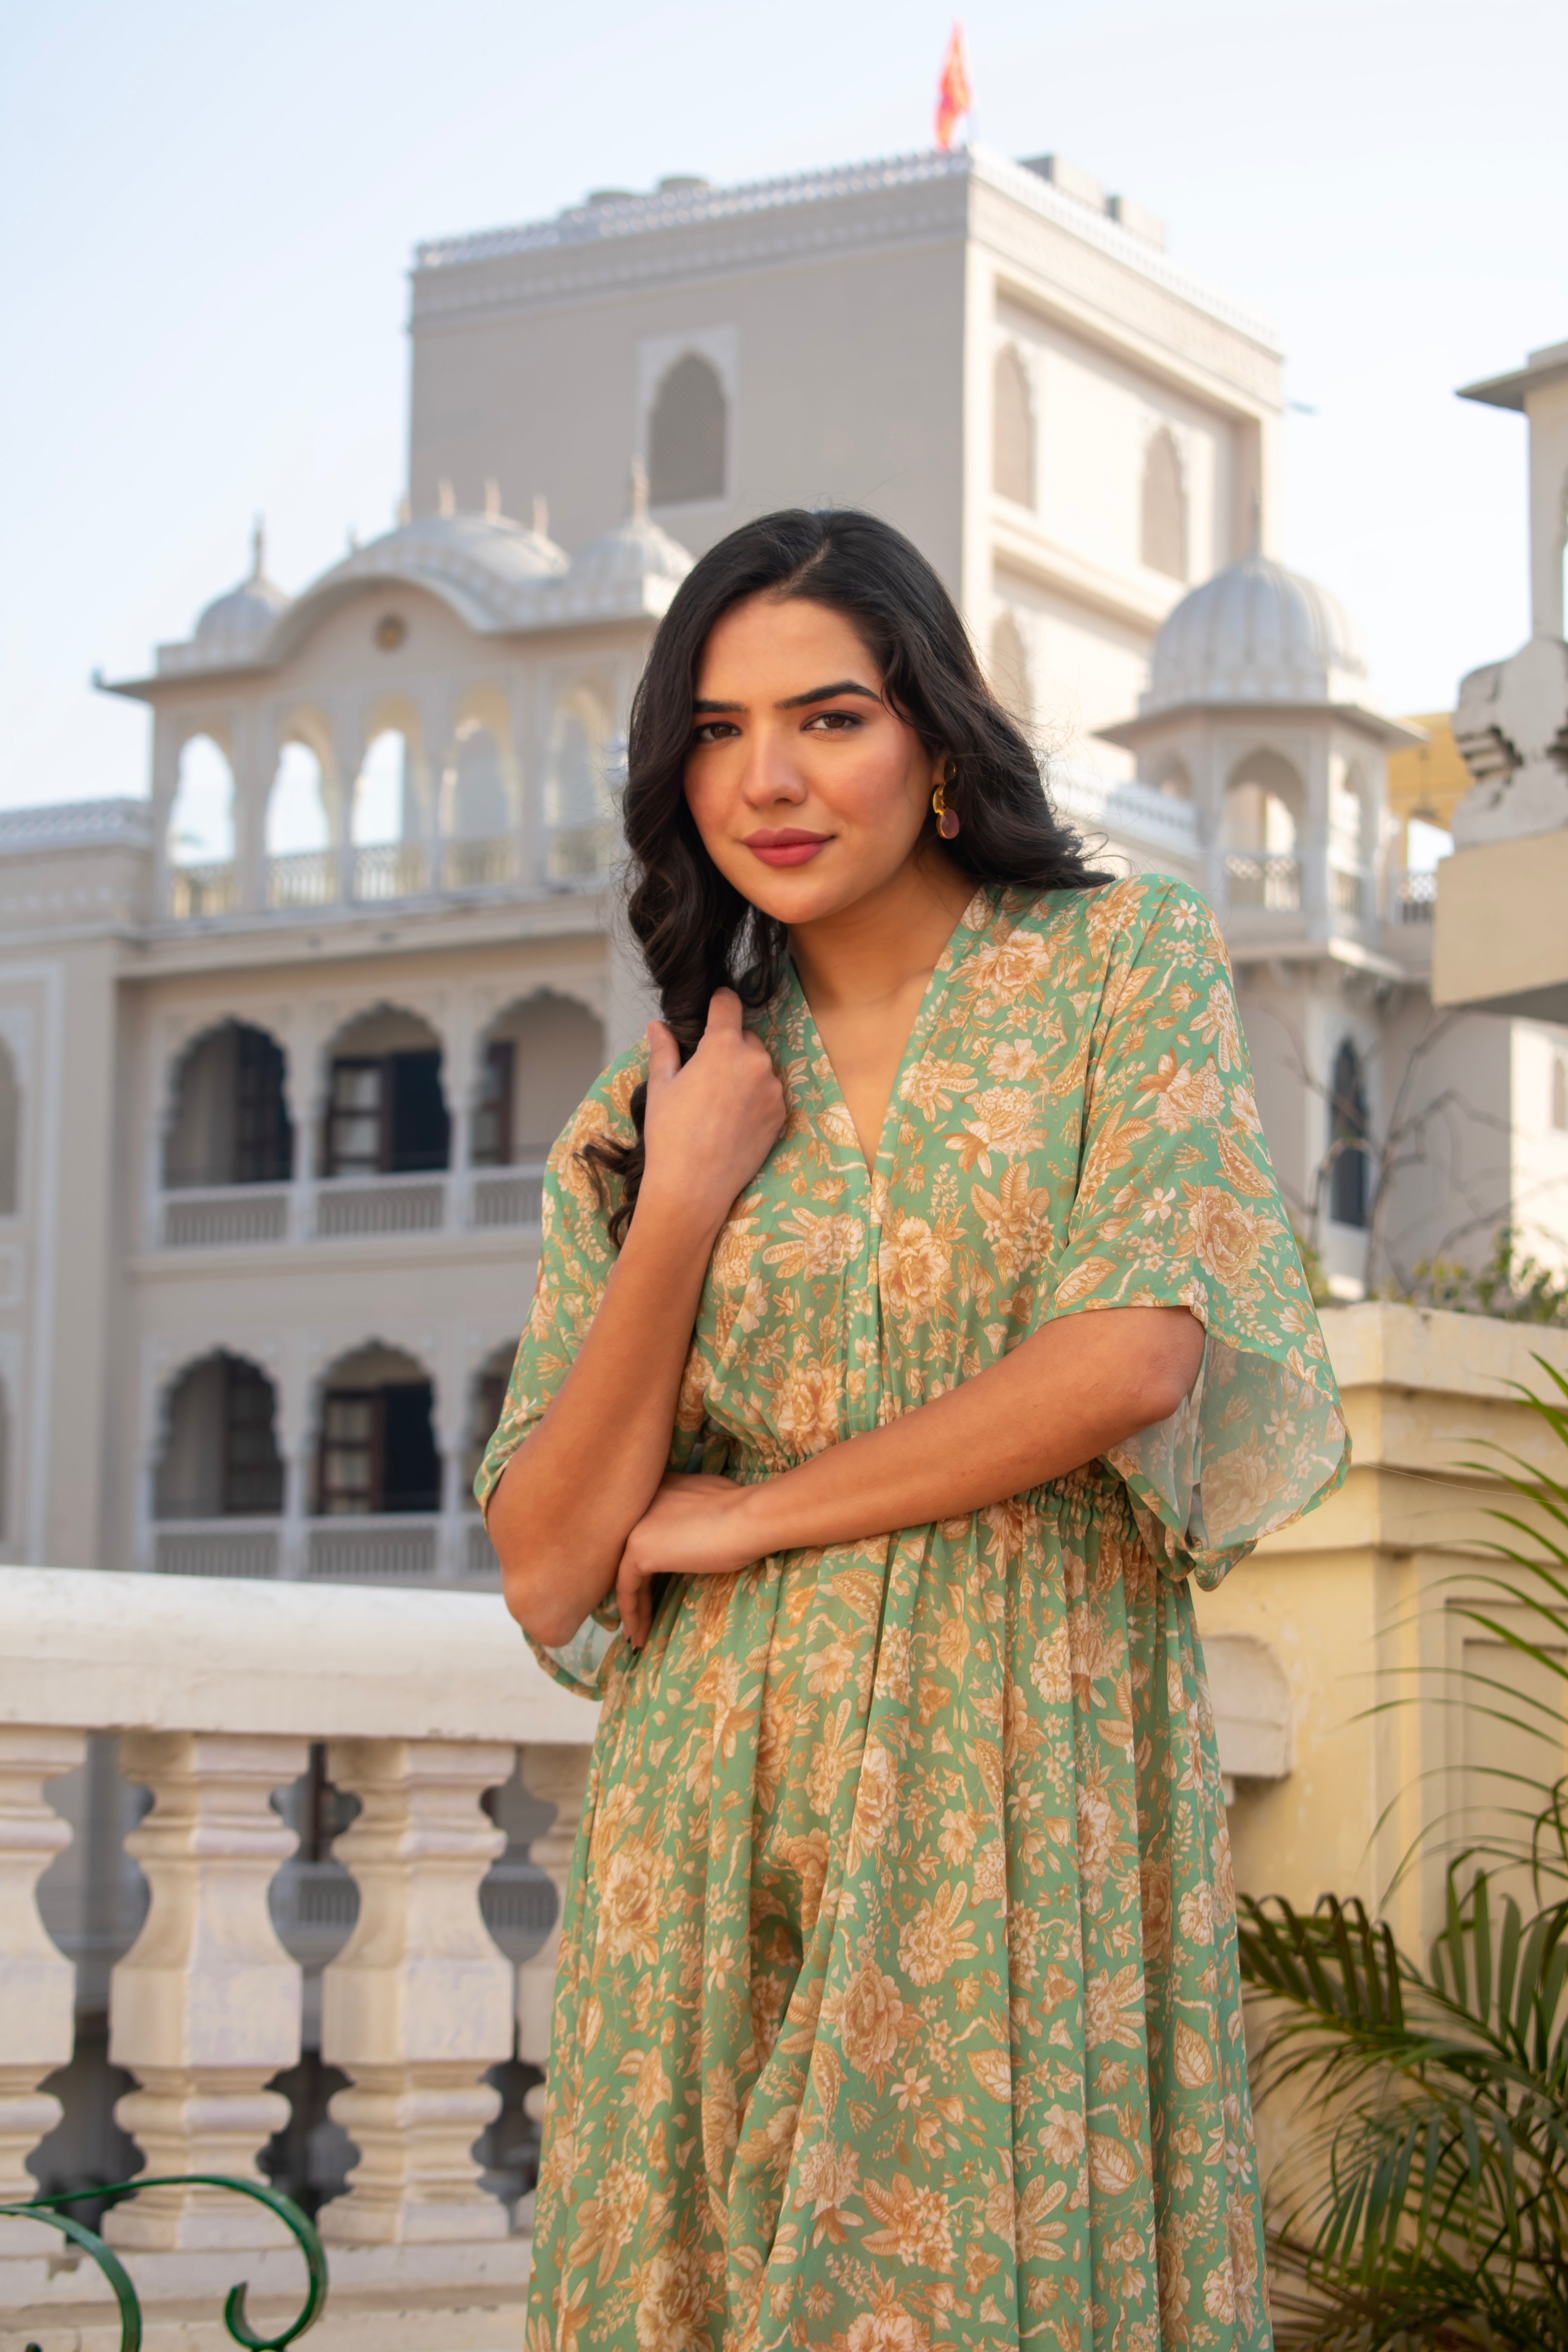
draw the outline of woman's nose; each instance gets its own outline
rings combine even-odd
[[[806,786],[784,740],[764,727],[752,737],[741,787],[749,806],[761,807],[782,802],[798,805],[806,796]]]

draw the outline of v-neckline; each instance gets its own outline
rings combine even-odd
[[[819,1062],[826,1073],[824,1092],[837,1102],[854,1137],[856,1159],[868,1184],[872,1186],[890,1149],[889,1129],[900,1101],[900,1085],[918,1053],[922,1052],[937,1003],[960,968],[967,950],[959,946],[961,935],[974,936],[994,911],[993,899],[984,884],[978,884],[956,921],[928,978],[893,1076],[874,1158],[868,1162],[861,1139],[831,1057],[825,1045],[792,955],[786,958],[789,986],[797,997],[815,1052],[810,1055],[814,1071]],[[969,920],[977,898],[985,898],[986,912],[979,925]]]

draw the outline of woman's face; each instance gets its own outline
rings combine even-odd
[[[879,889],[907,866],[928,827],[931,797],[944,765],[881,698],[881,677],[856,632],[843,616],[808,600],[773,601],[763,593],[733,606],[712,629],[700,658],[691,750],[684,772],[688,803],[712,861],[752,904],[793,928],[834,916]]]

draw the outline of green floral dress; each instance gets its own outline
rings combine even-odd
[[[670,1463],[759,1481],[972,1379],[1054,1316],[1137,1304],[1185,1304],[1207,1330],[1201,1380],[1178,1412],[1086,1468],[976,1514],[852,1544],[771,1557],[737,1576],[671,1580],[643,1654],[629,1654],[605,1612],[544,1664],[604,1703],[563,1923],[526,2352],[926,2351],[928,2347],[1268,2347],[1259,2202],[1246,2080],[1226,1814],[1188,1580],[1215,1585],[1254,1542],[1331,1491],[1348,1466],[1339,1401],[1260,1131],[1223,945],[1206,905],[1184,885],[1147,877],[1082,893],[977,892],[935,971],[898,1076],[872,1173],[794,978],[757,1021],[787,1087],[788,1125],[715,1246],[679,1401]],[[561,1384],[614,1261],[605,1199],[576,1150],[596,1130],[626,1138],[640,1051],[608,1070],[551,1155],[539,1285],[501,1421],[476,1484],[482,1502]]]

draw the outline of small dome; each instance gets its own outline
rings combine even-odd
[[[1182,598],[1159,630],[1152,647],[1150,687],[1139,702],[1142,716],[1194,704],[1310,703],[1367,705],[1366,665],[1351,622],[1340,603],[1323,589],[1254,550]]]
[[[567,554],[542,531],[496,513],[439,512],[418,516],[357,551],[352,561],[361,573],[374,572],[383,563],[395,573],[416,579],[421,572],[452,579],[470,572],[506,587],[559,576],[568,569]]]
[[[633,465],[628,514],[621,523],[589,545],[572,563],[570,585],[574,597],[591,597],[596,601],[617,601],[624,596],[640,600],[644,583],[650,580],[668,583],[672,591],[692,568],[694,558],[648,517],[647,478],[640,465]]]
[[[264,532],[258,521],[253,534],[253,570],[247,580],[205,606],[197,622],[193,641],[206,659],[252,657],[290,600],[285,592],[264,575]]]

